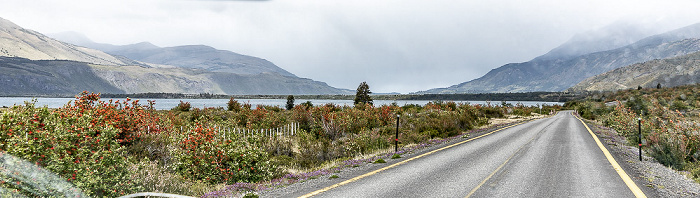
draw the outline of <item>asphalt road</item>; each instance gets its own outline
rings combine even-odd
[[[636,197],[613,167],[582,123],[569,112],[560,112],[553,117],[537,120],[511,127],[477,139],[426,155],[344,184],[325,189],[321,192],[317,191],[313,197]]]

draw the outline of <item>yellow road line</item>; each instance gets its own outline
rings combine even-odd
[[[464,198],[469,198],[492,177],[502,168],[521,150],[533,140],[538,136],[533,136],[528,142],[524,144],[520,147],[510,156],[498,167],[480,183],[468,193],[468,195]]]
[[[585,127],[593,138],[606,157],[613,167],[614,169],[637,198],[646,198],[646,196],[643,192],[634,182],[629,176],[621,167],[616,161],[610,153],[603,145],[597,137],[583,121],[583,120],[575,116]]]
[[[388,169],[401,165],[416,159],[447,149],[464,143],[472,141],[499,131],[519,125],[526,122],[520,123],[499,129],[493,131],[473,138],[457,143],[441,148],[425,153],[403,161],[382,168],[350,179],[330,186],[310,193],[301,196],[298,198],[306,198],[317,195],[324,192],[340,186],[345,185],[350,183],[361,179],[375,174]]]

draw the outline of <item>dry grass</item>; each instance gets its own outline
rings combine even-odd
[[[311,168],[298,168],[282,167],[285,172],[293,174],[298,174],[310,172],[319,170],[328,169],[334,169],[332,168],[343,166],[345,161],[350,160],[358,160],[367,159],[384,154],[393,152],[394,150],[393,146],[387,148],[376,150],[370,153],[361,154],[351,158],[341,158],[325,162],[319,166]],[[495,125],[511,123],[532,119],[537,119],[544,118],[550,115],[542,115],[534,113],[533,112],[533,116],[527,117],[523,117],[512,115],[508,115],[504,118],[490,119],[489,124],[479,127],[482,128],[487,128],[491,127]],[[297,153],[300,152],[298,143],[294,142],[293,145],[293,152]],[[402,145],[400,147],[412,147],[418,145],[413,143]]]
[[[133,164],[129,167],[130,171],[133,175],[131,175],[132,179],[137,182],[140,183],[146,192],[171,193],[194,196],[201,196],[208,192],[223,188],[225,184],[216,185],[212,185],[197,181],[195,182],[187,180],[176,174],[168,171],[163,167],[153,162],[147,161],[142,161],[137,164]]]
[[[494,125],[504,124],[516,122],[533,119],[538,119],[543,118],[548,116],[550,115],[545,114],[541,114],[533,113],[533,115],[528,117],[524,117],[513,115],[508,115],[507,114],[505,118],[495,118],[489,119],[489,123],[490,124],[479,127],[480,128],[488,128],[493,126]]]

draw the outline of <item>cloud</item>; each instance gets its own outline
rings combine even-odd
[[[374,92],[400,92],[405,93],[452,85],[478,78],[490,70],[507,63],[527,61],[545,53],[579,33],[600,28],[620,20],[637,20],[644,17],[648,24],[667,30],[700,21],[700,12],[695,11],[700,2],[680,0],[662,1],[643,0],[639,1],[627,0],[616,1],[596,0],[582,2],[546,0],[525,1],[509,0],[478,1],[438,0],[429,1],[415,0],[384,0],[327,1],[307,0],[283,1],[152,0],[94,1],[86,0],[70,1],[41,0],[31,1],[10,0],[0,8],[1,17],[11,20],[19,25],[45,33],[72,31],[83,33],[95,41],[116,44],[127,44],[146,41],[162,46],[201,44],[267,59],[296,75],[326,82],[332,86],[353,89],[366,80]]]

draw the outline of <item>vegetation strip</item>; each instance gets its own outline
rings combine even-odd
[[[634,183],[629,176],[621,167],[610,153],[603,145],[597,137],[583,121],[583,120],[576,116],[572,113],[585,127],[589,133],[593,138],[610,163],[628,187],[633,193],[637,198],[646,198],[646,196],[640,188]]]
[[[348,184],[366,177],[373,175],[382,171],[387,170],[406,163],[411,161],[417,159],[430,155],[443,150],[459,145],[478,139],[502,130],[526,123],[527,122],[522,122],[499,129],[493,131],[473,138],[434,150],[420,155],[391,165],[356,177],[336,184],[330,186],[304,195],[298,198],[306,198],[314,196],[332,189],[338,187]]]
[[[154,196],[155,197],[161,197],[180,198],[193,198],[195,197],[179,195],[174,194],[162,193],[148,192],[144,192],[142,193],[137,193],[119,197],[117,198],[124,198],[143,197],[150,197]]]

